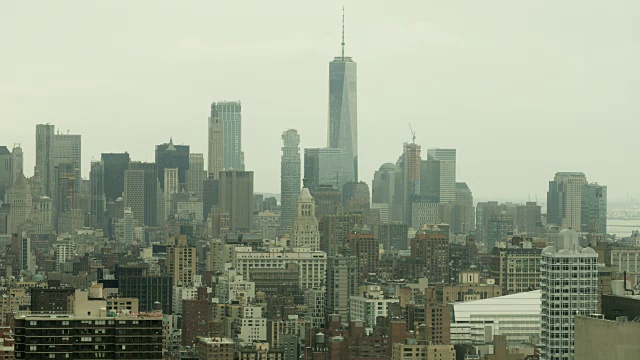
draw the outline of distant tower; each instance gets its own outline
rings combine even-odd
[[[222,157],[222,169],[244,171],[244,154],[242,150],[241,121],[241,103],[238,101],[224,101],[222,102],[215,102],[211,105],[209,153],[210,155],[210,166],[209,173],[216,172],[219,162],[220,156]],[[222,128],[222,154],[220,155],[219,148],[219,136],[217,132],[220,131],[218,120],[221,124]]]
[[[329,108],[328,131],[328,148],[340,148],[344,150],[344,155],[353,166],[347,173],[346,182],[358,182],[358,157],[357,134],[357,68],[356,64],[351,57],[345,57],[344,52],[345,47],[344,36],[344,14],[343,12],[341,55],[329,63]]]
[[[124,188],[124,173],[128,168],[130,162],[130,158],[129,154],[125,152],[126,153],[103,153],[101,156],[104,174],[104,191],[107,201],[114,201],[123,196]]]
[[[315,212],[315,202],[308,189],[307,188],[303,188],[296,202],[296,211],[295,216],[291,230],[291,243],[293,248],[309,248],[315,251],[320,251],[320,236],[317,218]]]
[[[456,200],[456,149],[427,149],[427,159],[425,163],[425,169],[426,175],[421,184],[421,194],[427,197],[430,202],[445,203],[454,203]]]
[[[12,157],[12,176],[13,174],[12,184],[17,180],[18,174],[24,172],[23,165],[24,167],[23,152],[19,144],[14,144],[14,146],[11,153]]]
[[[53,157],[54,129],[54,125],[46,124],[38,124],[36,127],[36,163],[34,172],[38,175],[44,194],[41,195],[52,197],[54,184],[53,177],[54,165]]]
[[[224,167],[224,144],[223,123],[219,115],[217,102],[211,103],[211,112],[208,121],[208,171],[210,179],[219,179],[219,173]]]
[[[125,208],[124,212],[123,225],[124,240],[125,244],[129,244],[133,243],[134,237],[134,214],[130,208]]]
[[[218,198],[220,211],[229,213],[229,230],[233,232],[237,231],[246,232],[250,231],[253,220],[253,171],[222,171],[219,179]]]
[[[195,194],[201,201],[203,198],[203,182],[207,177],[207,173],[204,169],[204,155],[200,153],[192,153],[189,157],[189,168],[186,172],[186,190],[189,192]]]
[[[67,134],[55,134],[53,140],[53,165],[54,169],[61,164],[66,163],[71,165],[74,171],[75,175],[74,191],[78,193],[80,192],[81,174],[81,135]]]
[[[106,201],[104,189],[104,164],[100,161],[92,161],[91,164],[90,176],[91,198],[91,211],[92,221],[94,226],[102,226],[104,214],[106,210]]]
[[[547,247],[542,250],[541,267],[541,284],[540,282],[542,304],[541,313],[541,339],[540,360],[574,360],[574,319],[576,315],[589,316],[598,312],[598,268],[597,253],[591,248],[583,248],[579,246],[579,233],[573,229],[564,229],[559,232],[556,245]]]
[[[596,183],[591,183],[583,186],[581,197],[582,197],[581,232],[588,233],[607,234],[607,186],[603,186]]]
[[[178,168],[165,168],[164,171],[164,207],[164,220],[167,220],[169,216],[172,212],[172,200],[174,194],[178,193],[179,189],[179,179],[178,175],[179,171]]]
[[[301,185],[301,164],[299,144],[300,138],[296,130],[291,129],[283,132],[282,137],[283,142],[281,162],[281,217],[280,215],[281,229],[288,232],[294,217],[296,204],[296,197],[299,194]]]
[[[9,222],[8,233],[11,234],[16,233],[20,234],[22,232],[27,221],[30,217],[32,209],[32,197],[31,188],[23,174],[21,174],[13,185],[9,190],[7,194],[7,199],[10,207],[9,214]]]
[[[0,146],[0,201],[4,201],[4,196],[6,192],[14,183],[13,178],[13,174],[12,155],[6,146]]]
[[[178,168],[178,178],[179,184],[185,184],[186,180],[186,171],[189,167],[189,161],[190,147],[187,145],[174,145],[171,137],[169,143],[167,143],[156,145],[155,156],[155,160],[157,168],[157,177],[160,182],[160,188],[164,190],[164,168]]]
[[[581,172],[557,172],[553,181],[549,181],[549,190],[547,194],[547,223],[553,225],[565,228],[573,228],[580,232],[582,224],[582,194],[583,186],[587,184],[587,180],[585,174]]]
[[[412,220],[412,204],[414,199],[420,196],[421,186],[420,188],[421,167],[421,146],[414,143],[405,143],[404,146],[403,167],[404,189],[403,193],[404,213],[403,217],[404,223],[410,224]]]
[[[158,193],[159,183],[157,177],[157,168],[156,163],[140,162],[130,162],[128,171],[136,171],[141,172],[142,178],[141,198],[143,206],[143,216],[136,214],[136,210],[132,207],[134,212],[134,216],[140,225],[144,224],[146,226],[157,226],[158,201]],[[126,196],[126,189],[125,191],[125,198]],[[136,175],[138,178],[140,175]],[[127,206],[125,200],[125,206]]]
[[[125,171],[125,187],[123,201],[124,199],[125,215],[127,210],[131,211],[133,214],[133,218],[140,224],[144,224],[145,216],[145,203],[144,188],[145,182],[143,170],[134,170],[130,169]],[[134,164],[133,161],[130,166]]]

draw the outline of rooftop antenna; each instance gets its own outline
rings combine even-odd
[[[344,11],[344,7],[343,5],[342,14],[342,41],[341,45],[342,49],[342,61],[344,61],[345,55],[344,57],[345,42],[344,33],[345,35],[345,30]]]
[[[409,124],[410,130],[412,134],[412,140],[415,145],[415,143],[416,136],[415,132],[412,127],[410,122],[407,124]]]

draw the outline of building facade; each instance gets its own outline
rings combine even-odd
[[[280,218],[282,231],[287,231],[292,223],[296,213],[296,199],[299,194],[301,186],[301,170],[300,147],[299,149],[300,139],[297,130],[291,129],[283,132],[282,137],[283,143],[281,161],[281,214]]]

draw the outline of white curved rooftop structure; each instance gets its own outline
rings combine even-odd
[[[502,316],[509,315],[535,315],[539,316],[541,312],[541,290],[532,291],[508,295],[492,298],[452,304],[453,310],[453,316],[456,322],[463,322],[471,320],[471,316],[494,315],[498,315]]]

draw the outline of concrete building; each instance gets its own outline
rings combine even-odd
[[[198,199],[203,200],[203,185],[204,181],[207,177],[207,172],[204,168],[204,155],[200,153],[191,153],[189,156],[189,168],[186,172],[186,188],[187,192],[194,194]]]
[[[282,137],[283,143],[281,161],[280,191],[281,197],[281,229],[287,232],[292,223],[296,213],[296,200],[300,192],[301,184],[301,170],[300,147],[299,149],[300,139],[297,130],[291,129],[283,132]]]
[[[637,359],[640,353],[640,344],[639,340],[640,328],[640,323],[624,317],[619,317],[615,321],[602,319],[597,317],[575,316],[575,359],[580,360],[592,360],[607,359],[626,360]]]
[[[6,199],[9,205],[8,234],[21,233],[24,229],[27,222],[30,218],[32,210],[32,196],[31,187],[25,178],[24,174],[20,174],[16,181],[6,194]]]
[[[326,298],[326,307],[329,314],[338,314],[345,321],[349,321],[349,312],[350,296],[358,296],[358,261],[357,256],[333,256],[328,258],[327,273]]]
[[[533,290],[539,288],[540,276],[541,249],[517,247],[497,248],[493,249],[492,255],[491,272],[497,284],[501,286],[503,294],[513,294]]]
[[[104,180],[104,191],[107,201],[114,201],[123,196],[124,188],[124,175],[129,166],[130,158],[129,154],[125,152],[126,153],[103,153],[101,156],[104,172],[103,178]]]
[[[158,198],[159,186],[157,176],[157,167],[155,163],[139,162],[129,162],[129,168],[125,173],[125,184],[126,186],[126,175],[129,171],[134,172],[132,190],[134,199],[140,197],[142,201],[142,208],[143,214],[142,218],[138,215],[134,216],[140,225],[151,226],[156,226],[158,222]],[[127,202],[127,190],[125,186],[125,207]],[[135,215],[136,210],[133,209]]]
[[[430,202],[443,203],[451,203],[455,202],[456,190],[456,149],[427,149],[427,159],[425,163],[425,176],[421,181],[421,195],[426,197]]]
[[[421,147],[414,143],[405,143],[404,145],[402,162],[403,168],[403,205],[404,213],[402,218],[406,224],[407,223],[412,220],[412,213],[413,207],[410,205],[421,196]]]
[[[541,323],[541,360],[574,359],[574,327],[573,322],[576,315],[590,315],[596,313],[598,309],[598,301],[597,290],[598,284],[597,253],[591,248],[583,248],[579,246],[579,233],[572,229],[562,229],[556,245],[547,247],[542,250],[541,269],[542,316]]]
[[[140,224],[144,224],[145,216],[145,199],[144,186],[145,182],[144,175],[144,171],[140,170],[125,170],[125,178],[124,195],[123,199],[125,208],[130,210],[133,214],[133,218]]]
[[[415,263],[415,268],[414,272],[416,277],[427,277],[430,283],[450,282],[450,269],[449,265],[450,257],[449,230],[449,226],[445,224],[440,225],[426,226],[419,230],[411,241],[411,257]]]
[[[219,178],[219,172],[224,169],[224,138],[223,123],[218,111],[217,103],[213,102],[211,105],[210,117],[208,119],[208,168],[207,166],[209,180],[210,179],[214,180]]]
[[[134,233],[136,222],[133,211],[128,207],[124,209],[123,226],[123,240],[125,244],[133,244],[134,240]]]
[[[502,296],[502,288],[498,285],[496,285],[494,279],[487,279],[483,281],[480,280],[480,271],[474,270],[468,270],[459,272],[456,284],[451,284],[444,283],[436,284],[436,298],[438,302],[444,304],[456,302],[464,302],[492,298]]]
[[[317,289],[308,289],[304,291],[305,304],[307,307],[307,311],[305,318],[311,325],[312,328],[321,329],[325,327],[325,320],[327,312],[326,309],[327,303],[326,292],[325,288],[319,288]]]
[[[585,184],[582,189],[581,218],[581,232],[588,233],[607,234],[607,187],[600,185],[597,183],[593,183],[589,184]]]
[[[187,235],[178,235],[167,239],[166,246],[166,273],[173,278],[173,286],[191,286],[193,278],[196,273],[197,265],[196,248],[187,244]]]
[[[357,257],[357,265],[358,283],[364,283],[371,275],[378,274],[379,270],[380,256],[380,243],[368,226],[365,225],[360,228],[355,228],[348,234],[347,239],[349,247],[351,251],[351,255]]]
[[[345,150],[340,148],[304,148],[304,186],[313,191],[321,185],[328,185],[341,192],[342,187],[348,182],[352,182],[354,177],[352,172],[353,166],[349,154],[345,154]]]
[[[12,185],[17,179],[19,173],[24,173],[24,155],[20,144],[14,144],[11,154],[12,160],[11,159],[12,169]]]
[[[414,339],[408,339],[403,343],[399,343],[393,344],[391,360],[456,360],[456,352],[453,345],[442,345],[419,343]]]
[[[198,337],[195,344],[197,356],[197,360],[234,360],[235,348],[235,343],[232,339],[224,338],[220,338]]]
[[[248,280],[242,275],[237,273],[236,269],[230,268],[223,275],[219,275],[217,278],[215,290],[215,295],[218,299],[220,303],[228,303],[242,299],[246,301],[252,301],[256,295],[256,286],[255,282]],[[296,275],[296,283],[297,281],[297,273]]]
[[[81,159],[81,135],[63,134],[58,133],[53,136],[53,164],[54,168],[64,163],[69,164],[73,167],[76,180],[74,190],[76,193],[80,192],[80,180],[82,176]]]
[[[179,192],[179,168],[165,168],[163,171],[164,175],[163,176],[164,187],[162,191],[163,191],[163,216],[161,224],[168,219],[171,214],[174,213],[173,204],[173,199],[175,195]]]
[[[244,153],[242,150],[242,136],[241,125],[242,121],[241,110],[241,101],[222,101],[212,103],[211,108],[211,119],[213,119],[213,136],[212,140],[215,142],[218,138],[216,131],[219,131],[216,120],[222,123],[222,155],[223,161],[221,170],[229,170],[244,171]],[[217,149],[214,143],[213,149],[210,146],[210,154],[217,158]],[[209,169],[210,174],[213,169]]]
[[[357,320],[365,322],[366,325],[372,327],[376,325],[378,317],[387,317],[389,304],[399,304],[399,299],[385,296],[378,285],[368,285],[365,291],[360,295],[350,297],[349,313],[351,321]]]
[[[395,194],[396,186],[395,182],[399,172],[397,169],[395,164],[391,163],[385,163],[375,172],[372,184],[372,208],[374,204],[387,204],[387,208],[391,208]]]
[[[587,182],[585,174],[581,172],[557,172],[553,181],[549,181],[549,190],[547,194],[547,223],[564,228],[571,228],[580,231],[582,227],[582,191]]]
[[[14,183],[12,159],[12,154],[6,146],[0,146],[0,201],[4,201],[6,192]]]
[[[90,179],[91,214],[93,226],[101,226],[103,223],[104,215],[106,211],[106,203],[104,177],[104,164],[100,161],[91,161],[91,168],[89,177]]]
[[[348,235],[354,227],[362,227],[365,223],[365,216],[362,214],[346,213],[348,214],[333,214],[325,215],[321,220],[320,225],[321,241],[320,250],[326,252],[328,256],[335,256],[345,252],[350,252],[348,244]]]
[[[229,228],[231,232],[241,231],[250,232],[253,221],[253,171],[234,171],[224,171],[220,172],[219,187],[219,207],[222,212],[228,212],[230,221]]]
[[[238,340],[242,343],[253,343],[267,340],[267,333],[266,320],[262,315],[262,308],[258,306],[245,306],[243,309],[241,318],[239,320],[239,329]]]
[[[157,177],[160,182],[160,189],[165,190],[165,169],[169,168],[178,170],[178,183],[184,185],[186,182],[186,172],[189,168],[190,148],[188,145],[174,145],[171,137],[169,143],[167,143],[156,145],[155,152],[155,161],[157,168]],[[178,192],[180,189],[178,186]]]
[[[291,246],[295,248],[308,248],[314,251],[320,251],[320,237],[318,221],[315,212],[316,205],[314,200],[307,188],[303,188],[299,195],[295,204],[295,212],[290,234],[291,242]]]
[[[506,335],[508,344],[513,345],[527,343],[538,344],[540,337],[541,305],[541,294],[539,290],[516,294],[452,304],[452,321],[450,331],[452,344],[462,344],[479,345],[488,343],[496,335]]]
[[[288,263],[293,263],[297,264],[300,270],[299,279],[299,285],[302,290],[309,289],[317,289],[324,285],[326,277],[327,257],[326,253],[319,251],[312,251],[307,248],[295,248],[289,251],[282,247],[270,247],[264,250],[254,251],[251,247],[235,246],[232,252],[232,264],[235,269],[246,278],[250,278],[251,272],[257,269],[270,268],[286,268]]]
[[[328,124],[327,147],[343,149],[345,157],[351,165],[350,169],[345,169],[347,176],[346,181],[358,182],[358,145],[357,122],[357,65],[351,57],[346,57],[344,53],[344,33],[343,31],[342,51],[342,55],[333,59],[329,65],[329,111]]]

